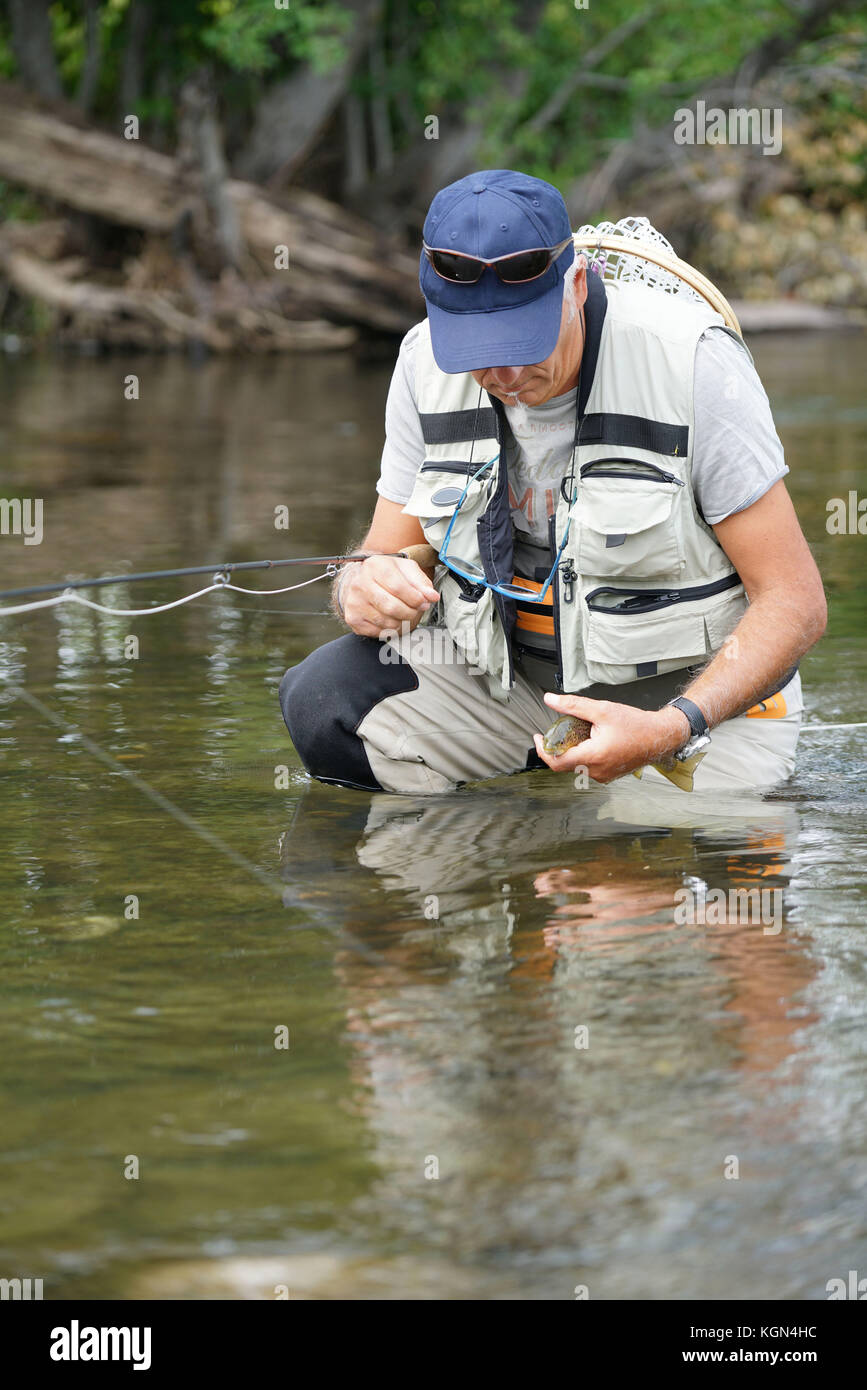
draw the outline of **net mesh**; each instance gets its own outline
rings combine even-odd
[[[661,251],[672,257],[677,256],[669,241],[653,227],[646,217],[625,217],[614,223],[607,221],[581,226],[574,234],[576,238],[597,240],[606,237],[621,237],[630,248],[625,253],[601,247],[581,248],[588,261],[589,267],[607,283],[638,283],[701,303],[704,297],[676,274],[641,256],[640,249],[642,245]]]

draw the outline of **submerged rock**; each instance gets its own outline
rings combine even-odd
[[[389,1260],[339,1256],[325,1253],[311,1253],[286,1256],[244,1256],[172,1262],[153,1265],[135,1278],[126,1296],[137,1299],[189,1299],[274,1300],[284,1298],[306,1300],[475,1299],[483,1288],[485,1297],[515,1297],[516,1281],[488,1270],[474,1270],[437,1261],[404,1256]]]
[[[63,928],[62,935],[66,938],[72,940],[85,940],[98,938],[109,934],[119,929],[123,923],[122,919],[105,915],[88,915],[72,921],[69,926]]]

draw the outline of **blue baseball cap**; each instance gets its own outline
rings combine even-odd
[[[438,276],[422,250],[420,261],[420,286],[426,301],[434,356],[442,372],[457,373],[498,366],[525,366],[545,360],[553,351],[560,333],[564,276],[575,255],[571,242],[540,278],[521,284],[504,284],[493,269],[487,267],[476,284],[455,284]],[[440,190],[431,203],[423,229],[423,240],[429,247],[459,252],[488,261],[520,251],[557,245],[572,235],[569,216],[561,192],[545,181],[511,170],[484,170],[467,176]]]

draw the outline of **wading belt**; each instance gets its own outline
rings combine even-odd
[[[685,689],[703,668],[698,665],[620,685],[592,684],[577,693],[588,698],[618,702],[644,709],[658,709]],[[774,690],[763,695],[760,700],[746,712],[750,717],[781,718],[787,713],[785,700],[780,693],[797,672],[799,666],[796,662],[775,685]]]
[[[552,607],[548,605],[526,605],[523,613],[519,603],[515,634],[516,655],[527,677],[547,690],[554,690],[554,673],[552,667],[556,660]],[[684,690],[700,672],[702,665],[696,665],[618,685],[594,683],[574,692],[588,698],[620,703],[647,710],[659,709]],[[797,662],[776,682],[773,690],[766,693],[747,712],[749,717],[782,718],[787,713],[786,704],[781,692],[799,669]],[[541,586],[517,577],[515,581],[538,591]]]

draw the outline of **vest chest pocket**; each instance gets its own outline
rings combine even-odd
[[[583,576],[628,576],[642,578],[681,573],[685,563],[681,530],[680,505],[685,483],[674,474],[652,463],[626,458],[605,458],[583,464],[579,471],[578,495],[572,513],[578,532],[576,553],[577,567]]]
[[[416,477],[412,494],[403,508],[404,513],[418,517],[429,543],[440,549],[449,523],[459,503],[468,481],[481,465],[479,460],[469,462],[459,461],[426,460]],[[470,482],[452,534],[452,548],[456,555],[470,546],[469,554],[473,554],[478,545],[475,539],[476,520],[487,503],[491,483],[490,474]]]

